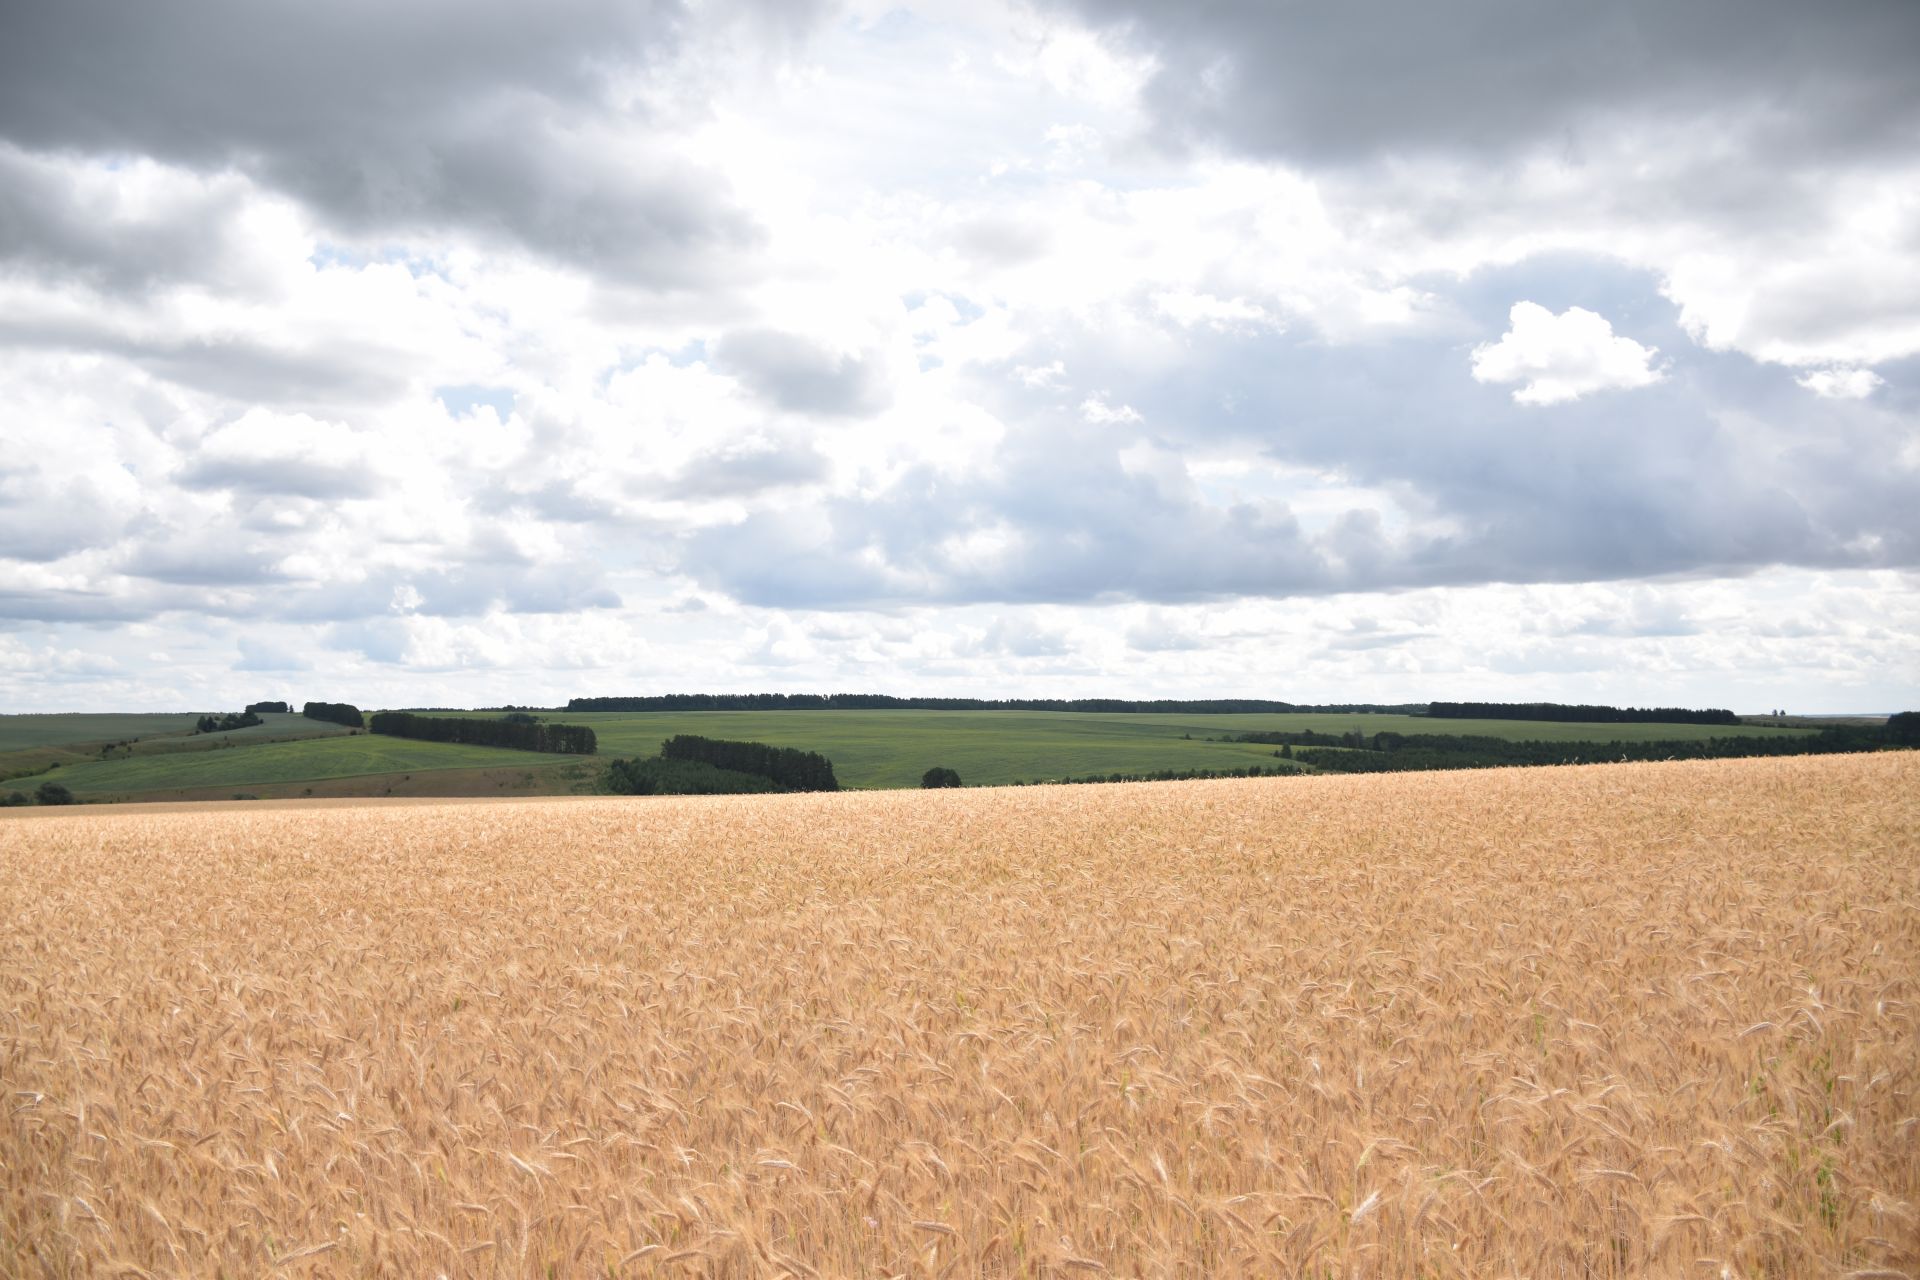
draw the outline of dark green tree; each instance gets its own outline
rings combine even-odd
[[[959,774],[954,769],[943,767],[936,767],[928,770],[922,777],[921,786],[927,789],[950,788],[958,788],[963,785]]]
[[[53,782],[44,782],[35,790],[35,798],[40,805],[69,805],[75,803],[74,798],[70,790],[63,785]]]

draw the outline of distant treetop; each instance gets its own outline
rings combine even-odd
[[[1433,718],[1482,719],[1599,723],[1681,723],[1731,725],[1741,723],[1735,713],[1726,709],[1628,708],[1588,704],[1457,702],[1433,702],[1427,712]]]
[[[1171,713],[1204,714],[1313,712],[1326,713],[1359,712],[1413,713],[1423,709],[1424,704],[1354,704],[1312,705],[1260,699],[1140,700],[1094,698],[1072,699],[988,699],[941,697],[901,697],[879,694],[683,694],[572,698],[564,709],[571,712],[655,712],[801,710],[1004,710],[1113,713]]]

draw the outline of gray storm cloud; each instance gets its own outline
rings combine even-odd
[[[1839,9],[1784,0],[1638,0],[1594,5],[1478,0],[1436,5],[1418,0],[1360,0],[1331,6],[1306,0],[1212,0],[1170,7],[1151,0],[1056,0],[1056,5],[1157,59],[1146,101],[1169,137],[1216,141],[1245,153],[1338,163],[1427,150],[1493,153],[1541,141],[1574,153],[1609,129],[1707,127],[1765,147],[1774,159],[1907,149],[1920,137],[1920,9],[1904,0],[1862,0]]]
[[[758,233],[731,199],[725,179],[616,127],[649,119],[626,82],[669,62],[687,32],[688,16],[680,4],[574,0],[534,8],[508,3],[261,5],[238,0],[198,0],[178,6],[79,2],[10,10],[0,52],[0,137],[31,152],[145,156],[206,173],[234,171],[310,205],[344,233],[428,233],[448,226],[495,237],[626,280],[669,289],[699,284]],[[26,191],[0,204],[0,228],[41,244],[48,255],[109,257],[131,271],[167,246],[170,229],[118,247],[78,244],[56,213],[58,192]]]

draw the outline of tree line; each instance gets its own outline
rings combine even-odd
[[[776,747],[756,742],[717,740],[694,735],[676,735],[663,742],[661,756],[670,760],[700,761],[721,769],[761,776],[790,791],[838,791],[839,786],[830,760],[819,753]]]
[[[366,726],[363,714],[358,708],[348,704],[309,701],[303,705],[302,715],[307,718],[358,728]]]
[[[598,749],[595,731],[587,727],[538,723],[518,723],[495,719],[421,716],[406,712],[384,711],[372,714],[369,726],[372,733],[414,739],[562,754],[592,754]]]
[[[1740,723],[1739,717],[1727,709],[1627,708],[1588,704],[1459,702],[1432,702],[1426,713],[1433,718],[1524,720],[1539,721],[1611,723],[1679,723],[1729,725]]]
[[[246,705],[244,709],[247,713],[271,714],[286,714],[290,712],[290,706],[285,701],[263,701]]]
[[[1292,776],[1301,771],[1287,766],[1248,765],[1215,769],[1197,768],[1182,770],[1165,769],[1157,771],[1132,773],[1118,772],[1104,775],[1096,774],[1079,777],[1068,776],[1049,779],[1021,780],[1014,782],[1013,786],[1044,785],[1073,785],[1136,782],[1208,780]]]
[[[1367,738],[1354,733],[1338,744],[1321,742],[1292,752],[1292,759],[1329,772],[1358,773],[1748,757],[1867,752],[1906,745],[1895,732],[1875,726],[1839,726],[1808,735],[1716,737],[1696,740],[1579,742],[1518,741],[1479,735],[1406,735],[1384,731]],[[1267,742],[1284,735],[1243,735],[1240,740]],[[1323,740],[1332,735],[1312,735]]]
[[[1328,714],[1353,712],[1418,713],[1424,704],[1342,704],[1306,705],[1263,699],[1143,700],[1091,698],[1075,699],[986,699],[951,697],[901,697],[879,694],[678,694],[608,697],[578,697],[568,700],[565,710],[572,712],[667,712],[807,710],[1009,710],[1065,712],[1223,714],[1314,712]]]

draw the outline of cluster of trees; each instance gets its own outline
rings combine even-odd
[[[1526,720],[1539,721],[1610,723],[1678,723],[1731,725],[1741,723],[1731,710],[1719,709],[1692,710],[1677,708],[1621,708],[1603,705],[1535,703],[1434,702],[1429,705],[1427,714],[1434,718]]]
[[[1085,699],[990,699],[892,696],[879,694],[677,694],[646,696],[570,698],[565,710],[573,712],[652,712],[806,710],[1017,710],[1067,712],[1225,714],[1272,712],[1367,712],[1410,713],[1420,711],[1421,704],[1372,704],[1300,705],[1279,701],[1252,699],[1167,700]]]
[[[373,733],[414,739],[562,754],[593,754],[598,747],[594,730],[582,726],[516,723],[504,720],[460,717],[432,717],[394,711],[385,711],[372,714],[369,727]]]
[[[229,713],[219,716],[205,714],[196,720],[195,733],[200,734],[233,730],[254,726],[264,723],[260,716],[251,710],[240,713]]]
[[[1360,743],[1343,742],[1344,751],[1312,746],[1294,753],[1292,758],[1330,772],[1361,773],[1476,768],[1864,752],[1905,745],[1891,728],[1840,725],[1810,735],[1717,737],[1697,740],[1580,742],[1515,741],[1479,735],[1407,735],[1381,732]]]
[[[699,761],[720,769],[762,776],[789,791],[837,791],[839,786],[830,760],[820,754],[753,742],[718,740],[692,735],[676,735],[663,742],[661,756],[669,760]]]
[[[0,807],[18,807],[33,803],[44,805],[70,805],[76,802],[70,790],[63,785],[49,781],[40,784],[31,799],[23,792],[15,790],[0,798]]]
[[[1065,777],[1014,782],[1016,786],[1036,785],[1091,784],[1158,781],[1176,781],[1291,776],[1297,774],[1298,770],[1284,766],[1249,765],[1244,767],[1217,769],[1164,770],[1145,773],[1118,773],[1077,777]]]
[[[618,795],[694,795],[768,793],[783,790],[768,777],[718,768],[700,761],[666,759],[662,757],[616,759],[610,762],[605,779],[606,789]]]
[[[963,784],[959,774],[955,770],[945,767],[934,767],[923,774],[921,785],[923,789],[961,788]]]
[[[247,705],[244,711],[254,714],[286,714],[291,712],[290,705],[283,701],[263,701]]]
[[[348,704],[309,701],[303,705],[302,713],[304,717],[355,728],[365,727],[365,720],[362,713],[358,708]]]

